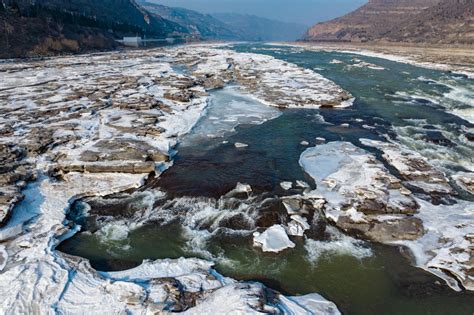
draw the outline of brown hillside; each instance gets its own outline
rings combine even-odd
[[[367,4],[352,12],[346,15],[327,22],[319,23],[308,30],[304,39],[310,41],[336,41],[359,42],[370,41],[379,38],[395,27],[417,16],[426,9],[437,4],[441,0],[370,0]]]

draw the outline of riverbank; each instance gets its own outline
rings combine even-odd
[[[287,43],[285,44],[304,47],[317,50],[345,51],[368,56],[379,57],[394,61],[417,65],[439,70],[450,71],[454,71],[464,73],[470,77],[474,77],[474,47],[468,47],[437,46],[421,45],[415,45],[395,43],[340,43],[298,42],[296,43]]]

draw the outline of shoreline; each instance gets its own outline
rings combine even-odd
[[[467,76],[474,79],[474,47],[454,47],[430,46],[403,44],[381,43],[380,44],[348,43],[312,42],[276,42],[271,44],[308,48],[316,50],[337,51],[337,52],[358,54],[370,57],[375,57],[422,67],[437,70],[456,72]]]

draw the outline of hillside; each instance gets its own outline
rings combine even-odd
[[[362,42],[374,40],[380,37],[388,32],[398,25],[402,25],[421,14],[426,9],[436,4],[441,0],[370,0],[367,4],[352,12],[346,15],[327,22],[318,23],[307,31],[303,40],[314,41],[333,41]]]
[[[299,39],[304,33],[307,27],[301,24],[289,23],[268,19],[252,15],[248,15],[229,13],[212,14],[217,19],[228,25],[234,31],[240,33],[243,39],[253,41],[289,41]]]
[[[60,53],[74,53],[93,50],[113,49],[116,45],[115,39],[125,36],[145,35],[160,38],[187,33],[186,29],[176,23],[167,20],[157,15],[151,14],[142,8],[133,0],[103,0],[95,2],[87,0],[71,0],[67,1],[51,0],[34,1],[30,0],[2,0],[0,4],[0,58],[52,55]]]
[[[397,26],[381,36],[381,39],[389,41],[438,44],[463,44],[474,45],[474,0],[445,0],[425,10],[406,23]]]
[[[204,14],[189,9],[170,7],[158,4],[148,1],[139,1],[138,3],[149,12],[154,13],[185,28],[187,32],[200,39],[231,40],[245,40],[249,41],[274,40],[295,40],[300,38],[304,33],[307,27],[303,25],[282,22],[251,15],[246,15],[230,13]]]
[[[186,31],[196,37],[204,39],[213,39],[232,40],[239,39],[240,35],[224,23],[210,15],[200,13],[195,11],[182,8],[177,8],[165,6],[154,3],[144,1],[139,3],[143,8],[150,12],[158,15],[170,21],[172,21],[180,25],[186,29]]]

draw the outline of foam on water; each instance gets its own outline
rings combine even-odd
[[[449,174],[460,167],[460,166],[469,171],[474,171],[474,146],[463,134],[463,130],[468,131],[467,127],[459,129],[444,125],[429,125],[426,121],[414,120],[404,120],[410,125],[400,126],[393,126],[393,129],[397,135],[397,140],[402,144],[429,159],[432,164]],[[435,134],[436,138],[434,140],[432,134]]]
[[[447,76],[443,76],[437,79],[431,79],[421,76],[415,80],[428,84],[434,87],[429,89],[422,87],[416,88],[413,90],[395,92],[395,95],[402,98],[407,101],[411,101],[424,100],[432,104],[443,108],[449,112],[474,124],[474,85],[469,81],[460,81]]]
[[[355,239],[342,233],[334,227],[328,225],[326,232],[330,234],[330,239],[322,241],[318,240],[306,239],[304,247],[307,252],[307,260],[314,264],[316,264],[320,258],[329,256],[340,255],[349,255],[359,259],[370,257],[373,253],[372,251],[365,242]]]

